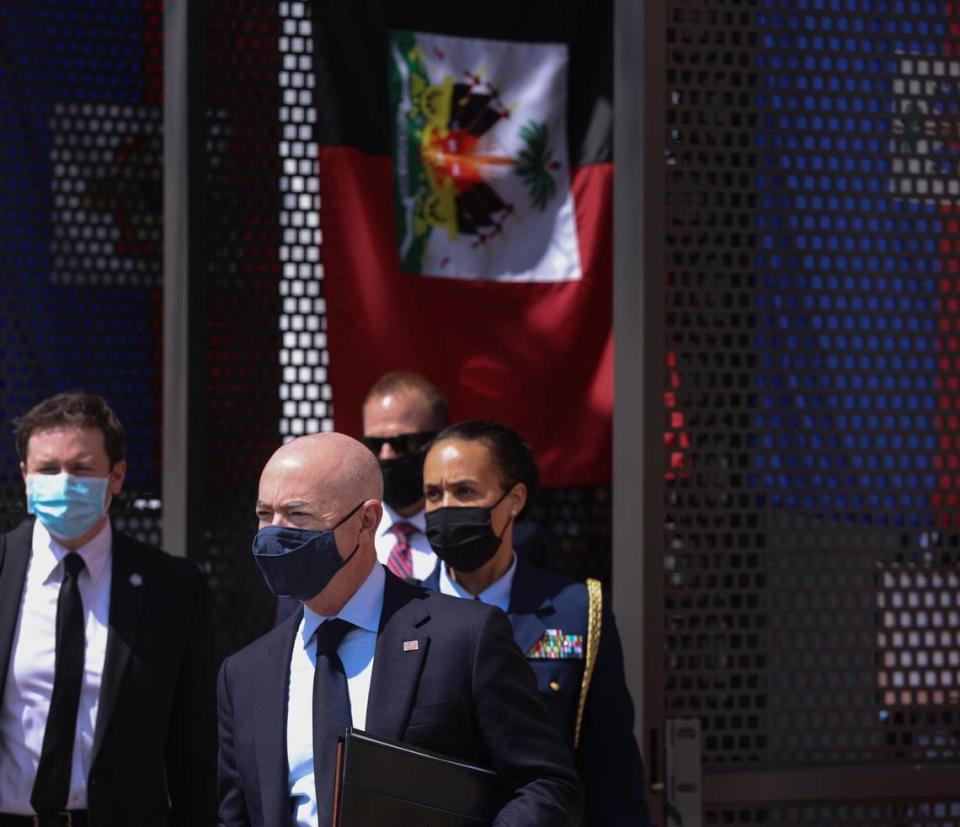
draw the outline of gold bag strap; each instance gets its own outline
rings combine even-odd
[[[601,634],[603,598],[601,584],[599,580],[589,577],[586,581],[588,593],[588,629],[584,670],[579,698],[575,728],[574,745],[576,749],[579,743],[583,719],[588,693],[598,654]]]

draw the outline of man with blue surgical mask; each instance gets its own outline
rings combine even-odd
[[[114,531],[107,513],[111,502],[122,490],[127,466],[124,428],[102,397],[80,391],[59,394],[41,402],[16,422],[16,439],[30,519],[0,540],[0,827],[23,825],[112,825],[141,823],[216,824],[214,688],[204,581],[195,566]]]
[[[486,764],[498,773],[505,798],[495,824],[535,824],[544,827],[574,827],[581,820],[582,794],[573,764],[538,695],[533,675],[515,644],[505,614],[485,604],[461,601],[411,585],[378,564],[375,540],[381,518],[384,481],[375,455],[359,442],[338,433],[304,436],[277,449],[262,472],[256,506],[259,528],[252,545],[254,559],[275,595],[296,598],[299,608],[266,635],[223,662],[218,687],[220,730],[219,785],[221,827],[327,827],[331,824],[337,738],[350,726],[469,762]]]

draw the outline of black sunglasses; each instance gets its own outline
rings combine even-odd
[[[378,457],[383,446],[387,443],[398,456],[402,456],[417,453],[427,448],[433,440],[437,433],[436,431],[421,432],[402,434],[387,437],[371,436],[363,436],[360,441]]]

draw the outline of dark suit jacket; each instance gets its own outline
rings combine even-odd
[[[614,618],[605,599],[599,652],[586,704],[580,742],[576,752],[577,765],[586,791],[586,823],[593,827],[649,825],[641,755],[633,734],[634,710],[625,680],[622,649]],[[519,556],[507,612],[516,642],[535,672],[539,691],[561,733],[572,748],[580,689],[584,670],[584,659],[536,659],[529,657],[532,648],[544,635],[547,629],[560,629],[564,634],[583,635],[585,652],[588,621],[588,596],[586,585],[529,564]],[[426,588],[439,589],[440,566],[422,583]]]
[[[216,824],[214,670],[204,580],[195,565],[113,531],[112,571],[107,649],[93,747],[93,758],[87,780],[88,814],[91,827],[150,827],[164,825],[209,825]],[[5,685],[13,638],[19,616],[25,575],[31,552],[32,519],[0,538],[0,698]]]
[[[509,799],[494,822],[499,827],[547,827],[579,824],[582,811],[582,794],[569,749],[564,746],[538,696],[532,674],[516,647],[507,618],[496,608],[449,598],[405,583],[388,573],[373,668],[365,731],[402,741],[497,770]],[[220,819],[225,826],[289,827],[290,807],[286,742],[286,713],[290,659],[302,612],[297,612],[260,639],[226,660],[221,668],[218,690],[220,729],[219,783],[221,800]],[[417,650],[404,652],[403,641],[418,640]]]

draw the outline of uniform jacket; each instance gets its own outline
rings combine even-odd
[[[580,742],[575,754],[586,795],[586,823],[592,827],[649,825],[642,760],[633,732],[634,709],[625,681],[622,649],[614,618],[605,598],[599,651],[586,704]],[[516,641],[535,674],[539,692],[564,738],[572,748],[585,659],[588,621],[588,594],[586,585],[537,567],[518,557],[511,593],[508,615]],[[439,589],[440,566],[422,583],[426,588]],[[573,645],[560,648],[560,657],[554,657],[560,635],[573,636]],[[576,652],[576,637],[581,638],[582,650],[579,657]]]
[[[114,531],[112,542],[112,574],[107,645],[90,769],[87,780],[88,816],[91,827],[157,827],[171,825],[198,827],[216,824],[216,770],[215,679],[205,583],[196,565]],[[32,543],[33,523],[30,519],[0,538],[0,698],[6,681]]]
[[[371,681],[365,731],[493,768],[501,777],[507,799],[495,822],[496,827],[572,827],[579,824],[583,806],[582,793],[570,752],[558,736],[536,690],[533,677],[514,641],[505,615],[495,608],[450,598],[407,584],[388,573]],[[220,822],[227,826],[288,827],[290,814],[286,740],[286,711],[291,653],[303,611],[298,611],[257,641],[226,660],[221,668],[218,690],[220,729]],[[403,644],[416,639],[416,649]]]

